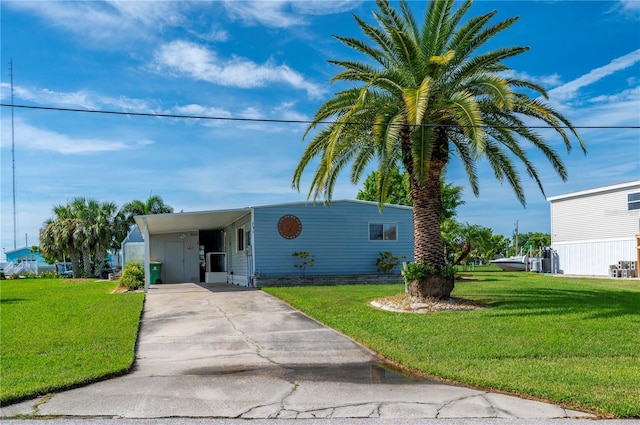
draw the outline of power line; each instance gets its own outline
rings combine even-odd
[[[336,121],[291,120],[283,119],[250,118],[232,117],[225,117],[201,115],[192,115],[161,113],[131,112],[90,109],[51,107],[28,105],[20,105],[11,103],[11,104],[0,103],[0,106],[5,107],[51,111],[85,113],[115,115],[134,116],[164,118],[189,119],[197,119],[221,121],[249,122],[272,123],[305,124],[335,124]],[[506,126],[497,126],[481,125],[472,127],[487,128],[518,128],[549,129],[558,128],[567,129],[571,128],[578,129],[640,129],[640,125],[620,126],[575,126],[571,127],[567,126],[561,126],[553,127],[548,125]],[[428,124],[420,124],[415,126],[434,127],[462,127],[458,125]],[[353,125],[362,125],[366,124],[375,125],[372,123],[354,121],[342,123]]]

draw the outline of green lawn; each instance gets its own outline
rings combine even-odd
[[[133,363],[135,346],[144,297],[144,293],[130,293],[110,294],[117,285],[113,282],[96,282],[92,280],[68,279],[26,279],[22,280],[3,280],[0,284],[0,321],[1,325],[0,366],[0,402],[4,404],[120,374],[128,370]]]
[[[473,272],[479,280],[457,282],[453,296],[481,301],[491,307],[483,310],[416,314],[388,312],[375,309],[368,304],[373,299],[403,292],[403,285],[367,285],[320,287],[266,288],[265,291],[283,299],[293,306],[373,349],[392,361],[426,374],[483,388],[500,390],[554,402],[573,408],[591,411],[605,416],[640,417],[640,281],[554,277],[527,273],[509,273],[498,271]]]

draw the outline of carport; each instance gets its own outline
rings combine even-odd
[[[206,263],[206,254],[213,249],[207,246],[204,235],[219,232],[222,242],[216,250],[225,250],[223,229],[251,213],[250,208],[181,213],[146,215],[136,216],[135,221],[142,234],[144,241],[145,292],[149,290],[151,271],[150,262],[162,262],[162,269],[163,281],[168,283],[197,282],[201,281],[201,267]]]

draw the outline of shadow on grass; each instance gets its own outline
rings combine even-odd
[[[20,298],[1,298],[0,300],[0,304],[13,304],[18,303],[24,301],[26,301],[26,299]]]
[[[585,314],[586,318],[609,318],[630,315],[638,315],[640,311],[640,292],[629,291],[610,288],[597,289],[571,288],[514,287],[514,292],[493,303],[492,306],[497,307],[497,312],[512,312],[510,314],[517,316],[530,315],[539,315],[547,310],[550,314]],[[531,313],[526,312],[531,309]]]

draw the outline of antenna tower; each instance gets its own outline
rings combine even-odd
[[[14,246],[14,250],[18,249],[17,248],[17,239],[16,204],[16,190],[15,167],[15,151],[14,128],[14,95],[13,72],[13,62],[10,58],[9,65],[10,82],[11,98],[11,137],[12,147],[11,151],[12,155],[12,183],[13,205],[13,224]]]

